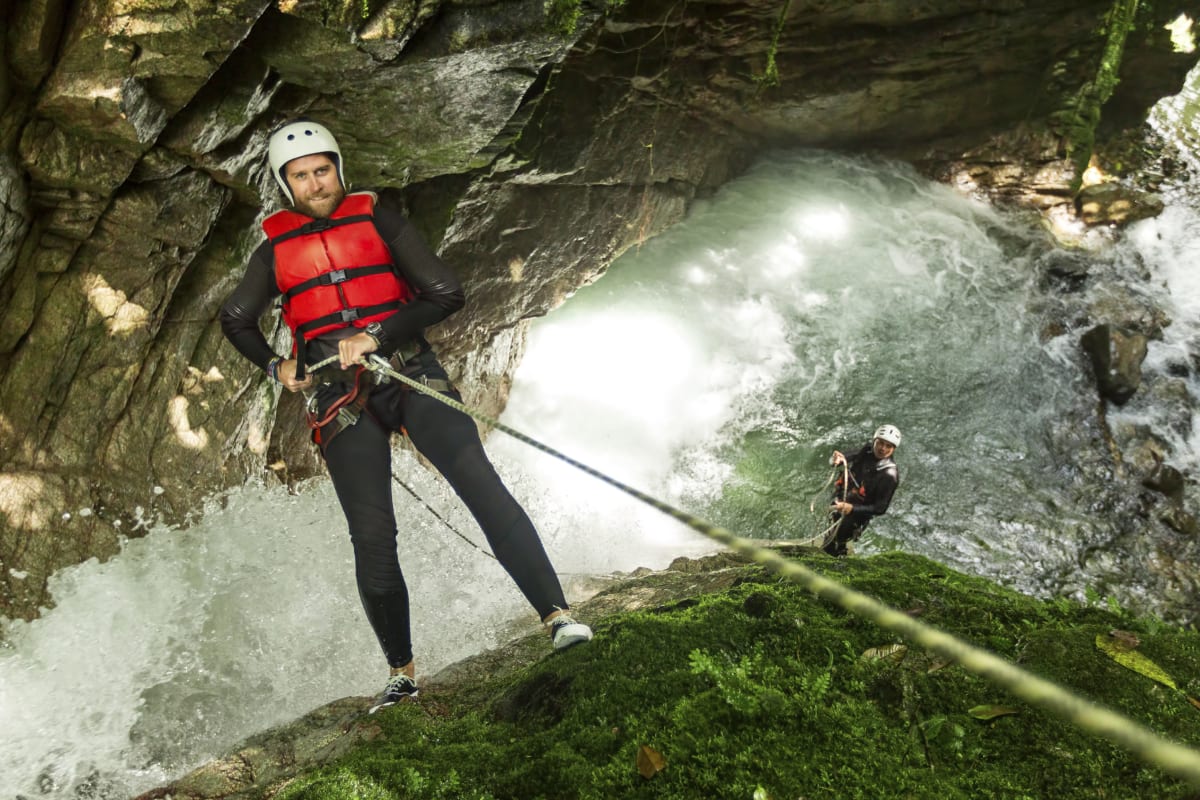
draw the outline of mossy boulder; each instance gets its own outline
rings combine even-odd
[[[710,797],[1105,798],[1186,797],[1188,786],[1112,744],[1011,696],[977,675],[898,640],[895,636],[735,556],[721,555],[696,572],[670,570],[613,585],[580,610],[639,607],[590,617],[598,634],[592,643],[547,658],[543,633],[467,661],[426,683],[419,702],[365,716],[365,704],[338,707],[336,735],[322,744],[333,760],[292,759],[290,769],[262,768],[256,781],[246,765],[263,763],[262,742],[281,734],[269,733],[226,761],[240,767],[237,787],[218,763],[146,797],[264,797],[311,800],[339,798],[703,798]],[[789,554],[805,565],[1116,711],[1179,743],[1200,746],[1200,712],[1189,698],[1200,692],[1200,635],[1125,614],[1111,605],[1090,608],[1065,599],[1040,601],[916,556],[897,554],[837,561],[810,549],[793,548]],[[1120,664],[1096,642],[1110,641],[1158,666],[1158,679]],[[289,742],[315,739],[309,731],[292,735]],[[1174,689],[1160,681],[1162,674],[1174,677]],[[220,783],[219,796],[203,788]]]

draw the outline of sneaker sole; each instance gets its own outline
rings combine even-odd
[[[378,704],[373,706],[368,710],[367,714],[374,714],[379,710],[399,703],[417,699],[419,692],[415,692],[397,700]]]

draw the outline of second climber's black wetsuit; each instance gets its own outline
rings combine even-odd
[[[846,456],[849,485],[843,487],[843,478],[839,476],[833,500],[849,502],[853,507],[851,513],[842,517],[834,538],[824,545],[824,549],[832,555],[846,555],[848,542],[857,540],[872,518],[886,513],[899,482],[897,467],[891,456],[879,460],[874,454],[873,443],[869,443],[852,455]],[[838,516],[835,511],[835,522]]]
[[[372,388],[362,415],[323,444],[322,451],[348,524],[355,557],[357,584],[365,611],[391,667],[405,666],[412,658],[408,593],[397,555],[397,530],[392,500],[390,435],[403,429],[414,445],[444,476],[478,522],[498,560],[540,616],[568,607],[560,584],[531,520],[505,487],[484,452],[476,425],[467,415],[394,381]],[[445,319],[464,305],[464,295],[455,274],[426,245],[412,225],[396,211],[376,207],[374,225],[393,256],[396,271],[413,290],[415,297],[381,322],[386,339],[411,353],[401,371],[412,378],[448,379],[422,334],[425,327]],[[243,356],[264,370],[276,355],[259,328],[259,319],[281,293],[276,281],[273,248],[268,240],[253,252],[243,279],[223,305],[220,316],[223,333]],[[307,359],[311,365],[337,353],[337,339],[360,331],[352,327],[313,340],[308,343]],[[317,386],[315,398],[318,418],[353,385],[337,381]]]

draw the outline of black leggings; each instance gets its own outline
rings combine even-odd
[[[822,547],[826,553],[836,556],[848,556],[848,544],[858,540],[866,524],[856,526],[843,519],[834,538]],[[830,516],[831,522],[836,522],[840,515],[835,513]]]
[[[413,659],[408,593],[397,555],[397,526],[392,500],[391,433],[403,427],[416,449],[434,465],[461,498],[482,529],[496,557],[541,618],[568,607],[558,579],[531,520],[503,484],[484,452],[475,422],[468,416],[395,381],[373,390],[366,410],[355,424],[338,432],[326,447],[323,454],[348,523],[355,557],[357,586],[365,611],[391,667],[404,666]],[[422,356],[414,373],[443,378],[445,374],[430,353]]]

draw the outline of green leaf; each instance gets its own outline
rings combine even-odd
[[[995,705],[978,705],[968,710],[968,714],[975,718],[983,720],[990,720],[1001,716],[1018,714],[1019,710],[1011,707]]]
[[[1120,665],[1173,689],[1180,690],[1173,680],[1164,670],[1151,660],[1135,650],[1129,649],[1123,649],[1117,641],[1103,634],[1097,634],[1095,646]]]

